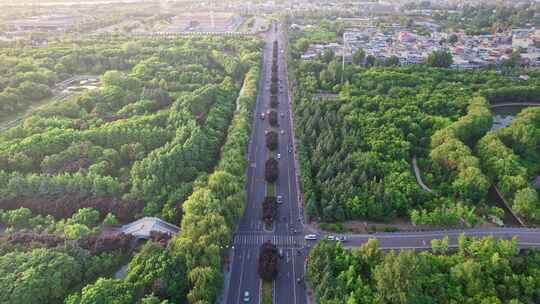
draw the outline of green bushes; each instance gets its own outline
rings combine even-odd
[[[259,70],[255,66],[246,75],[243,87],[237,101],[239,105],[233,118],[226,142],[223,147],[221,153],[222,157],[216,169],[208,178],[208,182],[195,189],[183,205],[183,217],[181,226],[182,234],[173,239],[171,247],[173,252],[186,253],[187,274],[190,284],[190,289],[186,297],[190,303],[214,303],[222,285],[221,268],[221,250],[230,244],[234,226],[242,214],[245,207],[246,194],[244,189],[247,152],[246,148],[249,141],[250,127],[251,122],[249,117],[256,98]],[[233,159],[239,161],[231,163]]]
[[[488,180],[481,171],[479,162],[467,145],[472,145],[491,128],[492,118],[487,102],[482,98],[478,97],[473,99],[468,107],[467,115],[463,116],[457,121],[445,128],[437,131],[431,138],[431,151],[429,155],[435,167],[433,170],[445,176],[447,180],[440,183],[450,183],[449,189],[451,193],[443,193],[446,195],[452,195],[466,202],[477,204],[485,200],[490,184]]]
[[[160,148],[153,151],[143,160],[135,163],[131,172],[132,178],[132,188],[131,192],[133,196],[143,198],[147,203],[146,214],[159,214],[164,204],[171,205],[184,200],[186,195],[191,189],[191,184],[201,172],[207,172],[212,168],[212,164],[217,161],[219,149],[227,134],[226,132],[234,110],[234,97],[235,89],[230,80],[226,80],[217,88],[211,90],[215,91],[210,97],[215,104],[207,114],[196,112],[192,114],[203,115],[206,119],[203,126],[197,126],[197,117],[193,117],[189,112],[179,116],[175,113],[170,116],[171,123],[182,126],[172,141]],[[207,89],[181,100],[182,104],[190,104],[195,100],[200,100],[208,97],[204,97],[200,94],[207,95]],[[175,218],[171,214],[167,213],[168,209],[162,214],[169,219]],[[185,121],[171,122],[176,119]],[[185,168],[180,171],[176,168]]]
[[[15,210],[5,211],[0,209],[0,224],[7,228],[8,233],[15,229],[20,230],[30,230],[35,233],[54,234],[61,238],[65,238],[73,240],[79,240],[84,237],[91,235],[98,235],[101,231],[98,226],[100,223],[100,214],[97,210],[89,208],[84,208],[80,209],[68,219],[56,221],[51,215],[44,216],[40,215],[33,215],[30,209],[26,208],[13,209]],[[113,216],[110,212],[109,215]]]
[[[58,80],[57,74],[49,69],[44,67],[40,67],[38,62],[31,58],[21,58],[9,57],[0,55],[0,65],[3,65],[2,70],[2,76],[6,78],[6,83],[0,83],[0,116],[8,115],[20,111],[24,110],[34,103],[52,95],[51,88]],[[15,62],[19,62],[18,64],[14,65]]]
[[[61,302],[68,292],[74,288],[80,283],[82,274],[82,265],[77,262],[74,258],[66,254],[45,249],[36,249],[29,252],[15,252],[9,253],[0,257],[0,272],[3,279],[0,285],[0,301],[6,303],[24,303],[35,304],[47,302],[52,303],[56,303]]]
[[[344,230],[343,224],[339,223],[320,223],[320,228],[326,231],[329,231],[339,233],[343,233],[345,229]]]
[[[68,246],[60,246],[52,249],[40,248],[35,248],[39,243],[35,242],[25,250],[17,250],[0,256],[0,273],[3,279],[0,283],[0,301],[4,303],[62,303],[66,296],[81,286],[103,276],[109,276],[126,261],[123,253],[116,251],[108,253],[95,254],[72,243]],[[94,298],[98,303],[100,298]]]
[[[452,135],[469,146],[473,146],[484,134],[490,130],[492,123],[492,117],[489,105],[485,99],[481,97],[474,97],[471,101],[467,108],[467,113],[465,116],[461,117],[447,128],[436,132],[431,139],[431,146],[433,148],[439,145],[444,141],[446,136]]]
[[[504,144],[512,149],[520,158],[520,163],[528,170],[528,176],[532,177],[538,172],[540,172],[540,149],[537,148],[540,146],[540,107],[530,107],[523,110],[517,115],[508,127],[500,129],[497,132],[498,137],[502,140]]]
[[[529,181],[527,177],[527,169],[521,165],[519,159],[511,149],[505,146],[503,142],[494,133],[490,133],[479,141],[476,148],[478,154],[481,161],[482,166],[486,173],[495,184],[516,214],[528,220],[535,222],[540,220],[540,204],[538,197],[534,190],[530,189]]]
[[[540,102],[540,86],[519,86],[515,85],[517,86],[498,88],[491,88],[484,91],[483,94],[491,104],[504,103],[510,103],[533,102]]]
[[[481,222],[475,213],[475,208],[464,204],[460,202],[451,202],[446,200],[432,210],[420,209],[422,210],[413,210],[411,213],[411,220],[414,225],[424,225],[436,227],[442,226],[445,227],[454,227],[458,226],[467,227],[473,227]]]
[[[344,249],[339,242],[320,242],[310,253],[307,266],[306,281],[314,292],[315,302],[320,303],[496,303],[521,303],[536,302],[540,299],[538,274],[540,270],[540,256],[539,252],[520,253],[516,240],[494,240],[493,238],[473,239],[460,236],[457,243],[458,247],[455,251],[448,251],[448,239],[432,241],[433,251],[416,252],[408,250],[385,253],[379,249],[377,240],[370,240],[360,248],[351,250]]]

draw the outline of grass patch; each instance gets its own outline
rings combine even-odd
[[[345,230],[343,224],[339,223],[320,223],[320,225],[319,225],[322,230],[339,233],[343,233]]]
[[[385,232],[398,232],[399,230],[399,228],[391,226],[392,227],[386,227],[382,230]]]
[[[268,231],[272,231],[273,229],[273,224],[270,224],[266,222],[264,222],[264,229]]]
[[[273,284],[272,282],[268,282],[263,280],[262,283],[262,304],[272,304],[273,302]]]
[[[266,196],[275,196],[274,193],[274,185],[276,184],[272,183],[268,183],[267,181]]]

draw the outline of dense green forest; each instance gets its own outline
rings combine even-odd
[[[68,99],[53,101],[33,111],[18,125],[0,134],[0,224],[8,229],[2,239],[0,272],[18,279],[3,280],[0,284],[3,303],[62,303],[130,303],[186,303],[213,303],[221,286],[221,248],[229,244],[236,221],[243,212],[245,201],[244,190],[247,146],[250,132],[251,110],[255,102],[259,73],[261,41],[255,38],[222,38],[210,37],[167,39],[117,39],[83,40],[53,44],[46,48],[0,49],[1,59],[13,64],[5,67],[2,83],[8,93],[19,88],[17,84],[36,80],[36,84],[47,86],[50,95],[51,84],[74,75],[100,75],[99,87]],[[130,258],[131,238],[124,235],[103,236],[102,230],[143,215],[158,216],[181,226],[183,235],[171,240],[158,236],[141,250],[129,264],[126,278],[121,280],[109,278]],[[41,72],[55,75],[53,80],[41,83]],[[33,103],[26,101],[13,109],[21,109]]]
[[[91,42],[83,41],[80,49],[66,49],[63,56],[61,46],[46,49],[34,54],[34,49],[27,51],[34,56],[48,59],[54,67],[60,65],[71,74],[84,73],[92,66],[95,74],[107,70],[101,77],[101,86],[75,98],[51,103],[35,111],[18,126],[0,134],[0,194],[0,209],[26,207],[37,213],[68,217],[82,207],[96,207],[103,215],[113,211],[120,220],[130,219],[144,207],[145,214],[161,215],[167,219],[179,221],[178,206],[192,190],[192,184],[199,175],[210,172],[216,163],[235,109],[239,87],[248,68],[257,62],[258,43],[251,40],[220,41],[207,38],[170,41],[131,41],[115,45],[111,40],[89,46]],[[232,57],[228,53],[239,54]]]
[[[290,76],[294,81],[294,102],[295,124],[306,207],[310,218],[325,221],[340,221],[352,219],[392,220],[398,217],[410,217],[414,224],[454,226],[460,225],[473,226],[502,216],[504,211],[486,200],[491,184],[497,185],[519,214],[531,222],[538,222],[540,209],[537,192],[527,185],[540,172],[538,167],[540,127],[536,108],[523,111],[510,126],[494,133],[490,132],[492,125],[491,104],[502,102],[537,102],[539,98],[540,79],[537,72],[529,72],[531,78],[526,81],[491,70],[475,71],[460,71],[422,66],[398,67],[347,65],[342,69],[341,60],[328,51],[309,61],[298,58],[312,42],[332,42],[332,34],[341,30],[339,23],[323,22],[319,28],[313,26],[306,31],[289,31],[291,53]],[[503,165],[488,161],[494,155],[486,149],[497,149],[487,142],[491,138],[500,138],[500,143],[513,158]],[[417,184],[411,165],[412,156],[417,156],[425,183],[433,189],[433,193],[423,191]],[[334,94],[338,100],[326,99],[321,93]]]
[[[307,282],[314,291],[317,303],[323,304],[388,303],[394,304],[417,303],[455,303],[486,304],[509,303],[513,304],[526,303],[537,303],[540,299],[540,253],[533,251],[520,251],[515,240],[495,240],[491,238],[471,239],[460,236],[457,248],[449,248],[448,239],[432,241],[432,251],[417,252],[411,251],[390,252],[386,253],[380,250],[376,240],[371,240],[359,248],[351,251],[344,249],[339,242],[320,242],[310,253],[307,270]]]

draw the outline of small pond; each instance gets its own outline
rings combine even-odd
[[[493,123],[491,131],[494,131],[505,127],[509,125],[517,114],[523,109],[527,107],[519,106],[508,106],[506,107],[500,107],[492,109],[493,117]]]

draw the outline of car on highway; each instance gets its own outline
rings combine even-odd
[[[347,242],[347,238],[344,236],[337,236],[336,239],[338,241],[344,243],[342,242]]]
[[[278,152],[277,157],[278,160],[279,158],[280,160],[281,156]]]
[[[250,295],[249,291],[244,291],[243,302],[247,302],[246,303],[250,301]]]
[[[282,111],[280,115],[283,119],[284,116],[284,113]]]
[[[284,132],[286,131],[282,130],[280,132],[282,135],[286,133]]]
[[[277,197],[277,203],[279,204],[283,203],[283,196],[279,195]]]
[[[284,254],[283,255],[283,250],[281,247],[279,250],[279,257],[282,258],[283,258]]]
[[[327,238],[329,241],[335,241],[336,239],[337,238],[333,235],[328,235]]]
[[[309,234],[304,236],[305,240],[317,240],[317,235],[315,234]]]

